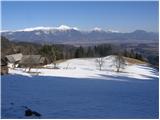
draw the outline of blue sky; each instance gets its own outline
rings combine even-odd
[[[74,27],[77,27],[82,30],[89,30],[95,27],[99,27],[105,29],[110,29],[117,30],[123,32],[129,32],[133,31],[137,29],[142,29],[148,31],[158,31],[158,1],[138,2],[135,1],[131,2],[111,2],[107,1],[101,2],[56,2],[50,1],[42,2],[24,1],[20,2],[12,1],[2,1],[2,30],[13,30],[26,28],[30,27],[45,26],[55,26],[66,25]]]

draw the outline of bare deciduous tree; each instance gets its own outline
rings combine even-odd
[[[105,61],[103,57],[100,57],[96,59],[96,62],[98,66],[100,71],[102,70],[102,66],[104,65]]]
[[[126,65],[125,60],[121,54],[117,54],[119,55],[115,56],[115,60],[113,61],[115,66],[117,70],[115,71],[120,72],[120,69],[124,69]]]
[[[31,56],[26,60],[26,62],[27,60],[26,65],[29,69],[28,70],[29,73],[31,71],[31,67],[32,69],[35,64],[36,64],[32,57]]]

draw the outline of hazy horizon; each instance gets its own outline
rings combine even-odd
[[[17,30],[42,26],[47,27],[57,27],[61,25],[65,25],[73,27],[76,27],[81,30],[91,30],[96,27],[100,28],[104,30],[112,30],[122,32],[132,32],[136,30],[143,30],[151,32],[159,32],[158,27],[158,1],[146,1],[140,2],[134,1],[130,2],[126,1],[118,1],[110,2],[112,1],[94,2],[68,2],[60,1],[62,2],[48,1],[35,1],[37,2],[29,1],[2,1],[2,30]]]

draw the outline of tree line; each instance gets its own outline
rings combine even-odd
[[[56,44],[48,45],[43,45],[25,42],[12,42],[5,38],[6,37],[1,37],[1,47],[2,45],[1,51],[3,55],[18,53],[27,54],[39,54],[47,58],[51,62],[62,59],[80,58],[91,57],[104,57],[110,55],[116,55],[120,54],[123,56],[137,59],[141,60],[145,60],[141,54],[137,52],[134,51],[134,49],[129,50],[127,49],[122,48],[118,45],[110,44],[103,44],[88,46],[78,46],[78,47],[71,45]],[[153,59],[152,61],[158,58],[151,58]]]
[[[116,55],[121,54],[123,56],[137,59],[142,60],[144,60],[143,56],[139,53],[135,52],[133,49],[129,50],[123,49],[121,50],[119,47],[118,49],[114,46],[110,44],[99,44],[101,45],[89,46],[84,46],[86,47],[80,46],[78,47],[66,45],[43,45],[39,51],[39,53],[43,56],[47,57],[51,62],[62,59],[80,58],[93,57],[104,57],[110,55]]]

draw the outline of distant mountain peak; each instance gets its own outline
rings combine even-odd
[[[134,33],[146,33],[148,31],[142,30],[135,30]]]
[[[71,27],[65,25],[61,25],[57,28],[60,29],[71,29]]]
[[[66,25],[60,25],[60,26],[56,28],[59,30],[71,30],[69,29],[80,30],[78,28],[74,27],[70,27]]]
[[[118,30],[114,30],[110,29],[106,32],[116,33],[120,33],[119,32]]]
[[[96,27],[92,30],[95,31],[103,31],[102,28]]]

